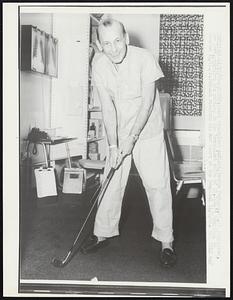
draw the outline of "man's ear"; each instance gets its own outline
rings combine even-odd
[[[97,38],[96,43],[97,47],[99,50],[100,51],[104,50],[103,49],[98,39]]]
[[[126,44],[129,45],[129,36],[127,32],[125,34]]]

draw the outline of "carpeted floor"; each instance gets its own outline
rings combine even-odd
[[[202,205],[200,199],[185,199],[185,192],[174,204],[174,217],[175,247],[178,257],[177,265],[173,269],[164,270],[159,264],[158,256],[160,249],[160,244],[151,238],[152,221],[144,191],[139,178],[135,176],[130,176],[123,203],[122,214],[120,225],[120,236],[111,239],[108,247],[104,248],[93,254],[84,255],[78,252],[65,268],[57,269],[51,263],[52,257],[64,258],[72,245],[90,206],[89,200],[93,190],[82,196],[61,194],[55,199],[47,198],[22,201],[21,236],[21,254],[20,273],[21,279],[77,280],[90,280],[95,277],[101,281],[161,282],[201,283],[206,281],[206,271],[205,248],[206,244],[205,227],[205,209]],[[91,224],[87,230],[91,229]]]

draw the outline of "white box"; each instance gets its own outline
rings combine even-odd
[[[57,194],[56,181],[55,177],[54,168],[50,167],[52,168],[48,168],[42,169],[44,168],[39,168],[34,170],[36,182],[37,195],[39,199],[40,198],[50,196],[56,196]]]
[[[64,173],[63,189],[63,193],[77,194],[81,194],[83,190],[84,178],[85,174],[84,173],[84,169],[78,168],[65,168]]]

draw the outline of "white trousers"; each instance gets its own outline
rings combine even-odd
[[[94,233],[96,236],[109,237],[119,235],[119,222],[121,214],[121,210],[122,202],[130,170],[132,157],[133,156],[134,161],[145,188],[153,221],[152,237],[162,242],[173,242],[172,215],[172,199],[170,185],[170,179],[169,166],[163,132],[159,135],[150,139],[138,140],[134,147],[132,155],[127,156],[120,167],[115,172],[104,195],[101,203],[97,211],[94,227]],[[109,171],[110,167],[107,158],[104,176],[105,177]]]

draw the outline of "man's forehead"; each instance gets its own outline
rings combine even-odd
[[[105,26],[101,24],[99,27],[99,33],[100,37],[105,38],[106,38],[110,35],[114,34],[116,36],[122,37],[123,35],[123,29],[119,22],[114,22],[110,25]]]

